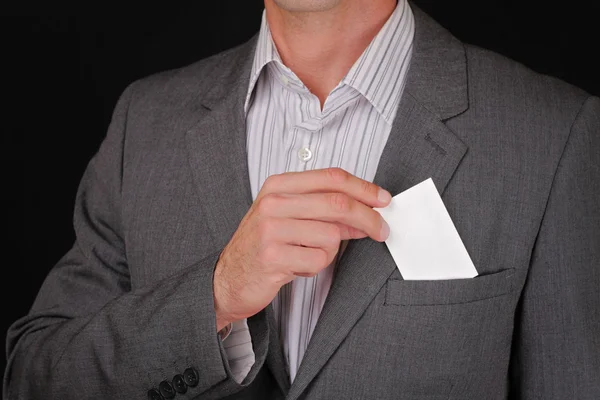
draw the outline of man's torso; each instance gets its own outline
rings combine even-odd
[[[555,172],[572,122],[586,95],[554,79],[540,76],[498,55],[459,43],[417,11],[417,47],[408,84],[374,180],[395,195],[432,175],[450,215],[480,276],[471,280],[426,282],[403,280],[384,244],[365,239],[351,242],[341,260],[337,274],[292,389],[292,395],[325,398],[505,398],[515,313]],[[239,64],[251,55],[252,43],[181,70],[159,75],[139,83],[130,107],[125,146],[122,205],[127,257],[133,289],[147,286],[224,247],[250,203],[243,110],[244,90],[238,87],[248,81]],[[250,398],[256,387],[252,385],[237,397]],[[213,88],[216,82],[225,89]]]

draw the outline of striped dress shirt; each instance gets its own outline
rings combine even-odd
[[[247,154],[252,195],[254,200],[269,175],[333,167],[339,167],[365,180],[373,180],[383,149],[387,141],[404,87],[412,50],[414,31],[414,17],[407,1],[399,0],[392,15],[343,79],[328,96],[322,108],[319,101],[292,71],[283,64],[273,41],[264,12],[257,44],[245,106],[247,127]],[[294,380],[332,283],[336,261],[317,275],[309,278],[299,277],[282,288],[272,303],[279,331],[290,380]],[[247,324],[244,320],[233,323],[233,330],[223,342],[227,357],[235,379],[240,383],[249,371],[255,360]]]

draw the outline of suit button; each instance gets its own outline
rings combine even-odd
[[[148,399],[151,400],[164,400],[163,396],[155,389],[152,389],[148,391]]]
[[[193,368],[189,368],[184,371],[183,376],[185,382],[189,387],[193,387],[197,386],[199,377],[197,371]]]
[[[162,381],[159,385],[159,390],[161,395],[166,399],[172,399],[176,396],[176,392],[168,381]]]
[[[173,377],[172,381],[172,385],[174,389],[177,393],[183,394],[187,392],[187,385],[184,379],[183,375],[179,374]]]

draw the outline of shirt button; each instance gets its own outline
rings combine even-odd
[[[300,160],[305,162],[309,161],[312,157],[312,152],[309,148],[305,147],[302,147],[298,152],[298,156]]]

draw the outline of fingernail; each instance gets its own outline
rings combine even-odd
[[[382,223],[380,232],[380,236],[384,242],[389,236],[390,232],[390,228],[386,221],[382,218]]]
[[[381,188],[380,188],[378,192],[378,200],[383,203],[387,204],[391,201],[392,197],[390,193],[387,191]]]

